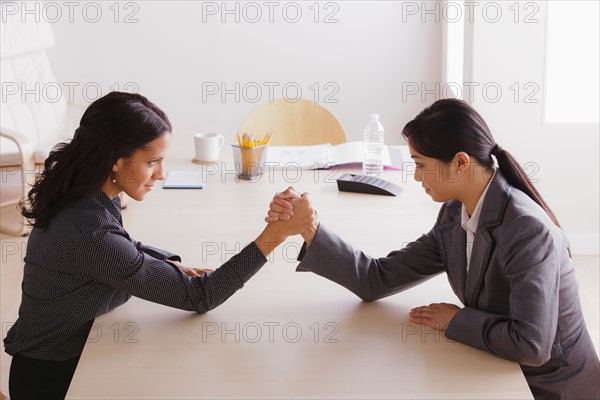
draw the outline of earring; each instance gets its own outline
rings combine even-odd
[[[461,174],[461,170],[458,170],[457,173],[459,177]]]
[[[118,173],[118,168],[117,164],[114,164],[112,168],[111,175],[111,182],[114,184],[118,183],[117,182],[116,174]]]

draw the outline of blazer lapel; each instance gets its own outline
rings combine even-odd
[[[440,244],[440,249],[445,266],[446,266],[449,282],[454,292],[463,304],[465,304],[466,265],[466,234],[460,225],[460,214],[457,212],[452,222],[436,227],[436,235]]]
[[[466,282],[465,293],[466,305],[472,307],[477,307],[478,300],[482,287],[485,275],[490,264],[492,255],[495,247],[495,241],[490,230],[501,223],[510,195],[510,187],[498,169],[497,170],[484,200],[473,245]]]
[[[495,244],[486,227],[479,224],[475,237],[472,249],[471,257],[467,276],[465,292],[466,306],[477,307],[477,302],[485,274],[490,263],[490,260]]]

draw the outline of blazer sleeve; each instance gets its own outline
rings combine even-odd
[[[117,226],[108,225],[89,233],[84,231],[74,251],[75,262],[80,266],[82,273],[104,284],[143,299],[180,309],[204,313],[220,305],[239,289],[265,264],[267,260],[257,246],[252,242],[215,271],[196,277],[190,277],[164,260],[172,253],[158,253],[131,241],[124,231]]]
[[[408,244],[405,248],[389,253],[386,257],[378,258],[373,258],[354,248],[324,226],[321,223],[312,242],[307,250],[305,243],[299,255],[300,262],[296,271],[310,271],[333,281],[347,288],[365,301],[373,301],[394,294],[418,284],[444,271],[437,244],[432,231],[424,235],[416,241]]]
[[[542,221],[532,216],[522,216],[512,221],[499,240],[497,248],[497,261],[503,265],[510,286],[509,303],[509,315],[499,315],[469,307],[465,307],[455,315],[445,333],[448,338],[489,352],[524,365],[540,366],[550,359],[558,322],[560,278],[560,264],[555,241],[550,228]]]

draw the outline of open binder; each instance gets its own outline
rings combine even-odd
[[[361,141],[353,141],[334,145],[328,143],[324,144],[305,146],[269,146],[266,158],[266,166],[271,168],[280,169],[288,168],[315,169],[325,169],[337,166],[346,166],[359,167],[362,163],[364,152],[364,143]],[[387,169],[394,169],[398,170],[402,169],[402,159],[401,150],[385,145],[382,152],[383,165]]]

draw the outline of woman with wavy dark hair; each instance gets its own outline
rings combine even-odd
[[[435,202],[443,202],[438,218],[430,232],[400,250],[394,251],[382,258],[373,258],[355,249],[317,221],[303,235],[305,242],[298,270],[308,270],[343,285],[365,301],[372,301],[400,292],[443,272],[447,273],[450,285],[464,306],[436,303],[412,309],[408,318],[413,322],[443,331],[448,338],[478,348],[519,363],[535,399],[600,399],[600,363],[585,324],[579,300],[577,283],[567,240],[555,216],[513,156],[496,143],[482,117],[467,102],[445,98],[434,103],[406,125],[403,132],[416,165],[415,179]],[[286,212],[294,207],[285,200],[299,198],[299,194],[290,188],[274,197],[267,222],[288,218]]]
[[[64,398],[95,318],[125,303],[132,295],[172,307],[199,313],[203,313],[218,306],[244,285],[267,261],[266,256],[290,235],[299,233],[310,226],[314,213],[306,196],[295,205],[301,212],[288,223],[268,225],[255,240],[215,271],[183,266],[178,255],[145,245],[132,239],[122,225],[119,195],[123,193],[140,202],[153,189],[155,182],[164,179],[163,162],[171,135],[171,125],[165,113],[140,94],[112,92],[91,104],[85,112],[72,140],[55,146],[45,163],[43,172],[30,191],[27,200],[22,205],[22,214],[29,219],[33,227],[27,245],[19,317],[4,339],[5,349],[12,357],[9,383],[10,399],[59,399]]]

